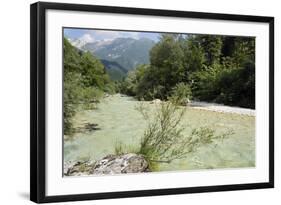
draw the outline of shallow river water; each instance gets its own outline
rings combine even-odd
[[[197,151],[187,155],[185,159],[175,160],[170,163],[162,163],[158,166],[159,171],[172,171],[181,170],[222,168],[255,167],[255,117],[245,115],[226,113],[221,113],[212,111],[196,109],[188,107],[181,124],[185,127],[184,134],[189,135],[192,129],[204,126],[208,126],[214,129],[217,134],[222,133],[229,129],[233,130],[234,134],[222,141],[207,145],[201,146]],[[98,104],[98,108],[94,110],[86,110],[78,112],[74,120],[74,127],[80,127],[87,123],[96,123],[98,129],[90,132],[78,132],[69,140],[65,140],[64,145],[64,161],[89,160],[97,160],[114,153],[114,148],[117,142],[121,142],[129,146],[135,147],[139,145],[141,137],[146,127],[146,122],[141,115],[135,108],[139,102],[130,97],[123,97],[119,95],[113,95],[104,99]],[[150,106],[150,109],[154,109],[155,105],[145,102],[146,106]]]

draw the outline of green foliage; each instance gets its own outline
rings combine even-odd
[[[77,49],[70,44],[67,39],[64,39],[64,134],[71,134],[73,131],[72,123],[72,119],[78,109],[79,104],[83,105],[82,107],[89,109],[90,108],[95,108],[94,103],[97,103],[102,96],[104,92],[113,93],[114,91],[114,84],[110,82],[109,77],[105,72],[103,64],[96,58],[88,52],[82,52]]]
[[[219,64],[215,64],[212,66],[210,66],[206,69],[202,70],[192,73],[190,77],[193,83],[191,84],[193,96],[200,100],[205,101],[211,101],[215,99],[219,93],[218,81],[220,74],[221,69],[221,65]]]
[[[192,88],[193,94],[197,99],[207,101],[213,101],[230,105],[252,108],[255,108],[255,67],[254,56],[253,39],[243,39],[239,39],[234,41],[232,50],[228,49],[227,53],[232,56],[221,57],[221,63],[216,63],[211,66],[206,66],[206,68],[197,72],[193,72],[191,76],[192,84]]]
[[[160,83],[159,85],[159,79],[155,79],[157,78],[157,72],[153,66],[147,66],[143,73],[142,74],[140,79],[137,85],[136,86],[136,96],[138,99],[151,100],[157,98],[158,98],[162,99],[164,90],[164,85],[163,87]]]
[[[77,72],[77,67],[78,69],[81,61],[80,57],[81,53],[79,53],[79,52],[76,48],[72,46],[66,38],[64,38],[64,75],[69,72]]]
[[[140,85],[144,80],[146,73],[148,73],[149,66],[147,65],[139,65],[135,70],[129,71],[129,72],[126,79],[122,82],[121,87],[121,92],[131,96],[135,96],[140,95],[140,94],[142,91]]]
[[[139,153],[145,156],[148,161],[164,161],[170,162],[174,158],[180,157],[182,153],[177,151],[183,151],[183,142],[184,138],[182,134],[183,128],[179,127],[178,126],[183,115],[185,110],[183,109],[178,109],[178,107],[169,102],[165,103],[161,103],[157,111],[152,118],[142,109],[144,108],[139,108],[145,119],[149,120],[148,125],[141,140],[141,144],[140,148]]]
[[[171,95],[168,99],[174,103],[174,104],[181,105],[185,105],[190,101],[192,97],[192,93],[191,89],[189,85],[182,82],[177,84],[176,85],[173,89],[172,87]]]
[[[124,144],[120,142],[116,142],[115,144],[114,151],[115,155],[121,155],[126,153],[125,146]]]
[[[136,74],[136,70],[131,70],[133,71],[129,71],[126,78],[122,84],[122,87],[121,88],[123,93],[124,93],[131,96],[135,96],[136,94],[136,86],[138,82],[137,83]]]
[[[163,34],[161,40],[151,49],[150,54],[150,62],[153,69],[156,73],[154,80],[160,85],[164,87],[163,94],[167,95],[172,87],[174,87],[176,83],[181,82],[185,78],[184,57],[184,53],[181,47],[181,42],[182,40],[179,35]]]
[[[72,119],[76,112],[77,108],[78,107],[74,105],[79,102],[80,91],[80,87],[79,80],[82,77],[78,74],[73,72],[65,72],[64,79],[64,98],[63,102],[64,106],[64,113],[63,111],[64,119],[64,133],[68,135],[69,134],[71,134],[73,130],[72,125]]]
[[[94,86],[102,90],[103,90],[105,86],[109,81],[109,76],[106,74],[105,69],[102,63],[89,52],[82,53],[80,67],[79,71],[83,77],[83,83],[85,87]]]
[[[147,129],[146,129],[142,138],[139,153],[145,156],[145,157],[151,164],[156,163],[169,163],[174,160],[177,159],[185,158],[187,154],[196,151],[197,148],[203,145],[212,143],[218,139],[222,139],[234,133],[232,132],[227,132],[220,135],[216,135],[214,130],[210,128],[206,127],[202,127],[198,129],[194,129],[189,136],[184,136],[183,133],[184,127],[180,124],[183,116],[187,108],[181,107],[171,101],[167,101],[160,104],[156,112],[152,116],[149,111],[141,102],[137,109],[143,116],[148,122]]]
[[[215,99],[216,102],[222,102],[228,104],[242,107],[255,108],[255,68],[253,63],[247,63],[244,68],[232,69],[225,69],[220,73],[220,77],[218,83],[219,93]]]
[[[206,64],[206,60],[205,53],[202,46],[201,45],[198,41],[196,37],[196,35],[190,35],[188,39],[183,43],[182,44],[182,48],[184,52],[184,63],[186,75],[187,75],[185,81],[187,81],[190,73],[194,72],[195,71],[199,71],[203,69]]]
[[[134,146],[126,145],[123,143],[119,141],[118,140],[115,144],[114,149],[114,154],[116,155],[120,155],[128,153],[136,153],[138,152],[138,148],[137,148]]]
[[[167,100],[179,82],[191,88],[193,98],[196,99],[211,102],[216,102],[231,105],[253,108],[255,107],[255,39],[247,37],[237,37],[210,35],[192,35],[184,36],[176,34],[163,34],[159,42],[150,50],[150,65],[144,65],[129,73],[127,78],[123,81],[121,92],[135,97],[139,99],[150,100],[156,99]]]
[[[151,100],[156,98],[163,99],[167,99],[170,93],[172,87],[173,87],[180,81],[179,78],[183,80],[185,78],[184,57],[184,53],[181,47],[182,38],[178,35],[165,34],[155,46],[151,49],[150,53],[150,57],[151,65],[143,65],[135,70],[133,75],[129,74],[125,80],[124,87],[128,88],[122,90],[128,91],[124,93],[135,96],[139,99]]]
[[[212,65],[220,62],[221,52],[223,44],[221,36],[211,35],[197,35],[196,38],[197,39],[199,44],[203,49],[205,56],[207,66],[208,65]]]

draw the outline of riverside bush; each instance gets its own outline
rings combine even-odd
[[[141,139],[140,146],[138,153],[144,155],[146,159],[151,163],[149,164],[158,163],[169,163],[176,159],[180,159],[185,158],[188,154],[197,150],[197,148],[203,145],[212,143],[218,139],[223,139],[234,133],[231,130],[219,135],[216,135],[214,130],[208,127],[201,127],[197,129],[193,129],[189,136],[183,136],[184,127],[181,125],[181,121],[187,108],[178,105],[175,101],[168,101],[166,102],[161,102],[157,109],[156,113],[151,114],[147,107],[142,103],[136,108],[143,116],[148,122],[147,128],[145,130],[144,134]]]
[[[185,105],[190,101],[192,97],[192,93],[191,89],[189,85],[182,82],[177,84],[176,85],[173,89],[172,87],[171,96],[170,98],[169,96],[169,100],[173,102],[175,104],[181,105]]]

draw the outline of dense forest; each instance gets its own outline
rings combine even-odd
[[[185,93],[196,100],[221,103],[228,105],[251,108],[255,108],[255,39],[251,37],[240,37],[207,35],[191,35],[163,34],[160,40],[150,51],[150,64],[138,66],[135,70],[129,72],[127,76],[120,85],[121,92],[135,97],[139,99],[150,100],[157,98],[164,100],[168,99],[175,89],[181,93]]]
[[[80,50],[70,44],[70,43],[65,37],[64,42],[64,130],[65,134],[71,133],[72,129],[72,118],[79,108],[78,105],[89,106],[96,104],[105,92],[111,94],[117,92],[132,96],[140,100],[150,100],[157,99],[166,100],[173,96],[181,96],[181,99],[187,98],[202,101],[222,103],[227,105],[251,108],[255,108],[255,39],[251,37],[240,37],[208,35],[191,35],[169,34],[162,34],[160,40],[150,49],[149,58],[151,63],[140,65],[128,72],[126,77],[118,81],[111,80],[102,61],[89,52]]]

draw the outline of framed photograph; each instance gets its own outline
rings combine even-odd
[[[222,14],[120,7],[40,2],[31,5],[31,128],[31,145],[30,196],[31,200],[38,203],[176,194],[267,188],[274,188],[274,17]]]

